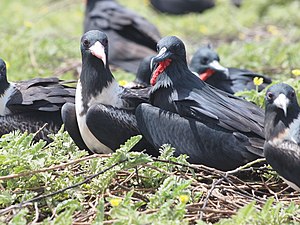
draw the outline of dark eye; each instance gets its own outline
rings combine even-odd
[[[208,62],[208,58],[207,57],[203,57],[201,60],[202,65],[203,64],[207,64]]]
[[[159,52],[160,48],[159,50],[159,46],[158,44],[156,48],[157,52]]]
[[[108,44],[108,40],[106,39],[103,40],[103,45],[107,46]]]
[[[293,90],[290,94],[290,95],[293,99],[295,96],[295,92]]]
[[[273,98],[273,96],[274,96],[272,92],[268,92],[266,96],[267,96],[267,100],[268,98],[269,100]]]
[[[84,47],[87,47],[85,48],[89,47],[90,43],[89,40],[85,39],[83,42]]]

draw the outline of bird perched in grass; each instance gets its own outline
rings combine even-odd
[[[15,130],[19,130],[23,132],[27,131],[33,133],[39,131],[36,135],[35,140],[43,139],[49,142],[50,140],[47,135],[51,133],[56,133],[60,128],[62,124],[62,120],[60,112],[62,106],[67,102],[75,103],[75,88],[67,86],[67,82],[60,80],[56,77],[48,78],[38,78],[12,83],[7,80],[7,76],[6,63],[0,58],[0,117],[1,123],[0,136]],[[42,129],[41,129],[46,123],[47,125]]]
[[[162,39],[158,42],[158,54],[152,58],[152,65],[154,65],[151,81],[150,101],[152,105],[146,104],[141,104],[136,110],[136,115],[139,127],[143,135],[157,148],[165,143],[169,143],[176,148],[175,154],[186,154],[190,156],[190,161],[194,163],[204,164],[216,168],[224,170],[229,170],[239,166],[247,162],[263,156],[264,130],[263,126],[264,120],[264,111],[255,105],[244,100],[210,86],[198,78],[189,70],[186,59],[186,52],[184,44],[180,39],[174,36],[169,36]]]
[[[258,88],[259,92],[272,82],[272,81],[269,77],[259,74],[253,72],[245,69],[233,68],[227,68],[221,65],[219,55],[209,45],[204,47],[199,48],[195,53],[192,58],[189,66],[192,71],[199,75],[200,79],[213,86],[219,89],[227,92],[233,94],[237,92],[247,90],[256,89],[256,86],[253,82],[254,77],[263,78],[263,82]]]
[[[295,91],[291,86],[283,83],[279,83],[272,86],[267,90],[265,100],[265,134],[266,140],[264,148],[264,153],[267,161],[290,186],[296,190],[300,191],[300,110]]]
[[[66,129],[74,141],[80,148],[89,150],[93,153],[109,153],[115,150],[128,139],[132,136],[140,134],[134,114],[134,110],[138,104],[148,101],[148,93],[149,89],[129,89],[119,86],[118,82],[114,79],[109,67],[108,52],[108,39],[105,33],[97,30],[87,31],[82,37],[80,44],[82,59],[82,70],[77,84],[75,105],[70,103],[65,105],[62,110],[62,115]],[[150,145],[142,139],[135,149],[142,150]]]
[[[87,0],[84,23],[84,32],[91,30],[100,30],[106,33],[112,45],[110,45],[110,53],[108,59],[111,65],[124,69],[126,71],[136,74],[139,63],[144,57],[155,54],[157,41],[160,39],[160,34],[157,28],[151,23],[137,13],[122,6],[113,0]]]

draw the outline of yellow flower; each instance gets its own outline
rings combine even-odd
[[[246,39],[246,35],[243,33],[239,33],[238,36],[240,40],[245,40]]]
[[[290,72],[295,76],[300,76],[300,69],[294,69]]]
[[[204,34],[207,34],[208,33],[208,29],[207,26],[203,25],[200,25],[199,27],[199,31]]]
[[[273,25],[269,25],[267,26],[267,30],[270,34],[274,35],[278,35],[279,33],[279,31],[277,27]]]
[[[254,85],[258,86],[262,84],[263,82],[263,78],[262,77],[258,78],[260,77],[254,77],[253,81]]]
[[[120,80],[119,83],[119,85],[124,86],[129,83],[127,82],[129,81],[124,80]]]
[[[23,23],[26,28],[32,28],[33,27],[33,23],[30,21],[24,21],[24,23]]]
[[[114,198],[109,201],[110,203],[113,207],[117,207],[122,201],[122,199],[118,198]]]
[[[189,201],[189,196],[187,195],[180,195],[179,198],[180,202],[185,204],[186,203]]]

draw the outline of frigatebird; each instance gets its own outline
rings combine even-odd
[[[75,105],[70,103],[65,105],[62,110],[62,115],[65,127],[76,144],[80,147],[95,153],[109,153],[115,150],[128,139],[132,136],[140,134],[134,113],[135,109],[140,103],[148,101],[149,89],[129,89],[119,86],[118,82],[114,79],[109,67],[108,52],[108,39],[105,33],[97,30],[87,31],[82,37],[81,42],[82,68],[76,91]],[[142,150],[146,148],[151,151],[150,145],[147,141],[142,139],[140,143],[136,146],[135,150]]]
[[[60,128],[62,124],[62,120],[60,112],[62,106],[67,102],[74,103],[75,99],[75,89],[66,85],[72,82],[62,81],[55,77],[47,78],[37,78],[16,82],[15,83],[7,81],[7,74],[6,63],[0,58],[0,113],[1,127],[0,136],[15,130],[19,130],[23,132],[27,131],[31,133],[38,132],[35,137],[36,140],[43,139],[50,142],[48,134],[57,132]]]
[[[150,102],[152,106],[143,104],[136,109],[136,115],[139,128],[148,141],[153,144],[156,148],[165,143],[169,143],[177,149],[175,153],[178,154],[184,153],[191,156],[190,160],[195,163],[203,164],[224,170],[232,169],[249,161],[263,156],[264,132],[264,113],[262,109],[251,103],[215,88],[205,83],[197,77],[189,70],[186,59],[186,52],[184,44],[180,39],[174,36],[169,36],[160,40],[157,47],[159,53],[153,57],[151,63],[154,67],[151,80],[152,87],[150,93]],[[156,110],[153,106],[160,108]],[[231,144],[226,143],[230,140]],[[174,132],[177,128],[178,132]],[[231,148],[234,144],[235,148]]]
[[[215,6],[214,0],[200,0],[202,1],[196,0],[150,0],[151,5],[157,10],[161,12],[166,13],[178,15],[194,12],[195,13],[202,13],[202,12]]]
[[[295,91],[289,84],[279,83],[272,86],[267,90],[265,100],[265,134],[266,140],[264,148],[264,154],[267,161],[290,186],[294,189],[300,191],[300,110]]]
[[[200,79],[213,86],[217,88],[232,94],[241,91],[256,89],[256,87],[253,81],[254,77],[263,78],[263,83],[258,86],[258,92],[262,90],[272,82],[271,78],[264,75],[253,72],[249,70],[230,67],[229,68],[225,67],[220,64],[220,58],[218,54],[214,51],[210,45],[199,48],[195,53],[192,58],[189,66],[192,71],[199,75]]]
[[[133,88],[136,89],[150,87],[150,81],[152,73],[150,66],[150,63],[153,56],[148,56],[141,60],[141,61],[138,68],[135,80],[131,82],[128,83],[125,87],[129,88]]]

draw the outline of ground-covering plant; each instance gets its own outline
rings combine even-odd
[[[61,130],[58,134],[52,136],[54,142],[48,145],[44,142],[32,143],[34,134],[23,134],[16,132],[3,136],[0,141],[0,221],[4,224],[80,224],[84,223],[99,224],[202,224],[210,223],[225,224],[300,224],[300,195],[287,187],[274,171],[268,166],[252,164],[226,173],[203,166],[188,164],[186,156],[174,157],[172,146],[162,145],[160,157],[156,159],[142,152],[130,152],[131,148],[141,137],[134,137],[126,143],[113,155],[90,155],[85,151],[80,151],[70,139],[68,135]],[[190,14],[182,16],[161,15],[149,7],[149,1],[129,0],[119,0],[122,4],[142,14],[159,28],[163,36],[168,35],[177,35],[185,41],[189,58],[198,47],[211,42],[219,53],[223,65],[249,69],[271,76],[275,82],[285,82],[294,86],[300,100],[299,73],[300,66],[299,17],[299,0],[244,0],[241,8],[235,8],[226,0],[218,0],[216,7],[201,14]],[[63,78],[76,78],[76,69],[80,62],[79,42],[82,31],[84,5],[82,0],[62,0],[18,1],[2,0],[0,10],[1,19],[0,26],[0,56],[8,63],[8,78],[13,81],[36,77],[59,76]],[[258,93],[254,90],[238,94],[262,106],[265,92]],[[113,74],[120,80],[132,80],[134,76],[116,69]]]
[[[153,158],[142,152],[131,152],[130,149],[140,140],[140,136],[133,137],[111,155],[88,155],[86,151],[79,151],[68,135],[62,130],[52,137],[54,141],[46,146],[44,141],[33,143],[34,134],[11,133],[3,136],[0,143],[0,187],[2,191],[0,195],[0,223],[21,224],[33,223],[52,224],[91,223],[96,224],[110,223],[115,224],[181,224],[215,222],[222,224],[234,224],[239,223],[250,224],[263,224],[267,221],[272,224],[296,223],[300,221],[299,193],[289,194],[290,189],[276,176],[272,175],[273,171],[269,167],[263,166],[259,167],[252,163],[228,172],[219,171],[205,166],[188,164],[185,154],[178,157],[173,156],[174,149],[168,145],[161,146],[161,155],[157,158]]]

